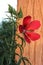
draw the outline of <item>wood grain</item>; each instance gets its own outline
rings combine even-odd
[[[33,65],[43,65],[43,0],[16,0],[18,1],[17,8],[18,12],[21,7],[23,14],[23,18],[19,21],[18,21],[21,25],[22,23],[22,21],[24,17],[28,15],[32,16],[32,20],[36,19],[40,20],[41,26],[36,32],[38,32],[40,35],[41,36],[40,39],[34,42],[32,40],[30,44],[27,43],[25,48],[24,51],[24,56],[25,56],[30,59],[30,60],[32,64]],[[28,64],[27,63],[27,65],[28,65]]]

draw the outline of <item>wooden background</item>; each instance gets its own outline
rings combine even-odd
[[[26,44],[26,46],[24,50],[24,56],[25,56],[30,59],[30,60],[32,64],[33,65],[43,65],[43,0],[16,0],[18,1],[17,8],[18,12],[21,6],[21,8],[23,13],[23,17],[26,17],[24,16],[28,15],[32,16],[32,20],[36,19],[40,20],[41,25],[40,29],[37,30],[38,34],[39,32],[41,36],[40,39],[34,42],[33,41],[29,44]],[[21,23],[19,24],[23,24],[22,23],[23,18],[17,22]],[[27,65],[28,65],[28,64],[27,63]]]

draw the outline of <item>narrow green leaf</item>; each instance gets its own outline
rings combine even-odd
[[[8,5],[8,12],[12,14],[17,16],[17,12],[9,3]]]
[[[18,18],[22,18],[23,16],[23,14],[21,9],[20,7],[20,11],[18,13]]]
[[[3,65],[4,57],[4,55],[0,57],[0,65]]]
[[[18,61],[17,65],[20,65],[22,60],[22,59],[21,57]]]
[[[25,57],[22,57],[23,60],[26,61],[31,65],[32,65],[30,61]]]
[[[24,54],[23,53],[23,47],[19,44],[17,44],[17,48],[18,46],[20,50],[20,55]]]
[[[22,38],[24,37],[19,36],[21,35],[16,34],[17,37],[21,39],[22,43],[21,44],[22,47],[24,45],[25,48],[26,43],[24,39]]]

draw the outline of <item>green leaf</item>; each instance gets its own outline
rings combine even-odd
[[[9,65],[17,65],[17,63],[13,60],[11,60],[11,64]]]
[[[20,65],[22,60],[22,56],[21,58],[19,58],[17,65]]]
[[[24,54],[23,53],[23,48],[18,42],[17,47],[19,47],[20,51],[20,55]]]
[[[4,55],[0,57],[0,65],[3,65],[4,57]]]
[[[27,64],[25,62],[22,58],[22,60],[24,64],[25,65]]]
[[[13,10],[13,14],[17,16],[17,12],[14,8]]]
[[[21,39],[22,43],[21,44],[22,47],[24,45],[25,48],[26,43],[24,39],[22,38],[24,37],[19,36],[21,35],[16,34],[17,37]]]
[[[18,13],[18,18],[22,18],[23,16],[23,14],[21,9],[20,7],[20,11]]]
[[[9,13],[11,13],[12,15],[13,10],[12,6],[8,4],[9,7],[8,8]]]
[[[23,60],[26,61],[31,65],[32,65],[29,60],[25,57],[22,57]]]
[[[17,53],[14,54],[20,57],[21,56]]]
[[[17,16],[17,12],[9,3],[8,5],[8,12],[12,14]]]

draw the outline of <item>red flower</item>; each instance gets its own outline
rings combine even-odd
[[[38,29],[40,26],[40,21],[37,20],[31,21],[31,16],[26,16],[23,20],[23,25],[20,25],[19,28],[20,33],[24,33],[24,37],[27,42],[28,42],[29,44],[32,39],[34,41],[39,39],[40,37],[40,35],[39,34],[34,32],[34,30]]]

